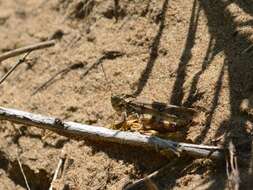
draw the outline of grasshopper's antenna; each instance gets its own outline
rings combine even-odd
[[[110,59],[110,60],[114,59],[118,57],[120,57],[126,54],[124,52],[114,51],[104,51],[103,54],[104,54],[102,58],[103,59]],[[102,63],[101,64],[102,70],[104,74],[105,79],[108,85],[110,90],[111,96],[113,95],[112,89],[112,85],[110,84],[106,75],[106,73]]]
[[[104,75],[105,79],[110,91],[111,97],[113,95],[112,86],[109,81],[104,68],[102,63],[101,65],[102,71]]]

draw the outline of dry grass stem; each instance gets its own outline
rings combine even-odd
[[[236,151],[234,146],[232,142],[230,140],[229,145],[229,154],[227,159],[226,160],[226,172],[228,177],[228,181],[229,189],[234,190],[239,190],[240,182],[240,178],[238,166],[237,162]]]
[[[53,184],[55,180],[56,180],[58,176],[60,171],[62,172],[65,160],[66,160],[66,153],[64,149],[63,147],[58,164],[53,177],[49,190],[53,190]]]
[[[28,190],[30,190],[30,189],[26,176],[22,167],[22,165],[19,158],[18,153],[17,156],[17,160],[22,174],[25,181],[26,186]]]
[[[0,79],[0,84],[2,84],[14,70],[20,65],[24,62],[25,62],[26,58],[29,54],[31,52],[27,52],[23,57],[23,58],[18,61],[4,76]]]
[[[36,50],[47,48],[55,45],[55,40],[51,40],[49,41],[38,43],[31,45],[16,49],[12,50],[2,54],[1,56],[0,54],[0,62],[1,62],[12,57],[14,57],[20,55],[24,53],[30,52]]]

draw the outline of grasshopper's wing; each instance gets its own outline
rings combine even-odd
[[[160,112],[163,112],[168,114],[178,116],[176,117],[181,117],[185,118],[190,119],[197,115],[197,111],[195,109],[191,108],[183,107],[184,106],[179,106],[168,104],[158,102],[154,102],[151,104],[146,103],[142,104],[144,105]]]

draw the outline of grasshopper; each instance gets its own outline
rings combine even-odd
[[[115,95],[111,96],[111,102],[112,106],[117,113],[119,113],[124,116],[124,121],[129,114],[135,114],[147,117],[153,121],[160,123],[173,125],[174,126],[181,126],[189,124],[192,120],[193,117],[197,114],[196,110],[193,109],[180,106],[172,105],[167,105],[163,103],[158,102],[148,103],[144,103],[136,101],[131,95],[122,94],[120,95]]]

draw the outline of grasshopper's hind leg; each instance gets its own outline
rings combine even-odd
[[[113,125],[114,127],[114,128],[118,129],[122,128],[122,126],[126,123],[127,119],[127,113],[126,112],[122,112],[119,114],[117,114],[121,117],[119,119],[115,121]]]

